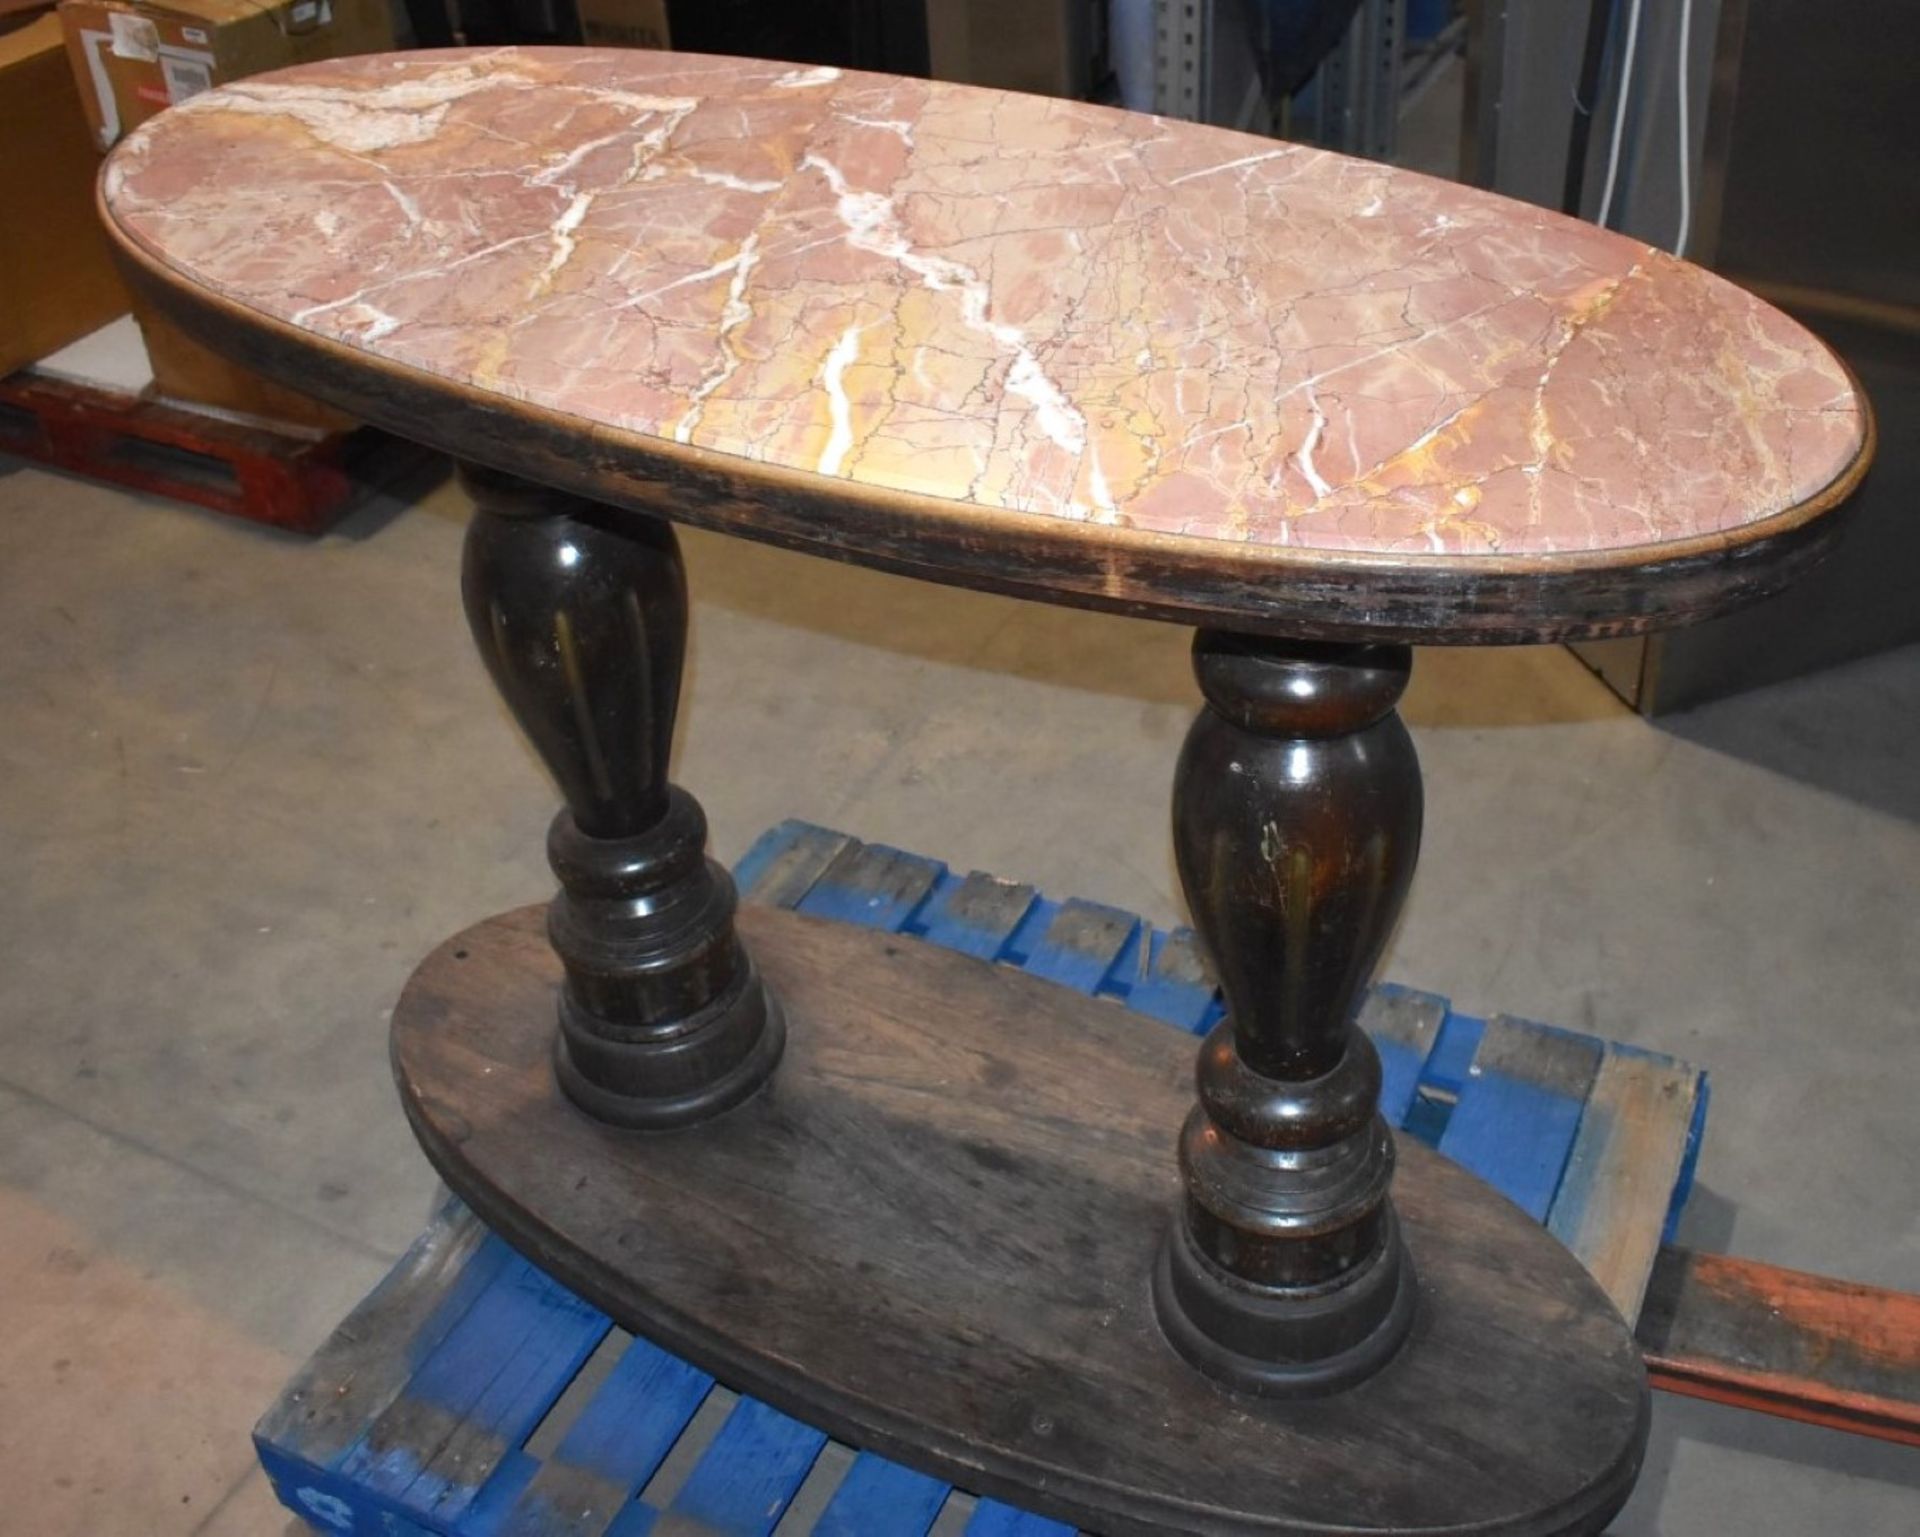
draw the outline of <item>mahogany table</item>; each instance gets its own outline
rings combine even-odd
[[[1414,643],[1503,643],[1626,634],[1699,618],[1777,588],[1822,553],[1871,451],[1871,418],[1840,363],[1794,322],[1713,276],[1625,238],[1481,193],[1309,149],[1072,103],[784,64],[632,52],[499,49],[322,63],[208,92],[137,130],[106,164],[102,211],[139,291],[207,344],[385,427],[460,455],[476,504],[462,580],[479,650],[565,794],[548,846],[561,889],[544,924],[505,914],[450,940],[417,971],[393,1019],[394,1064],[413,1127],[448,1182],[514,1243],[621,1321],[823,1429],[974,1487],[1110,1533],[1597,1532],[1630,1492],[1646,1438],[1647,1388],[1631,1335],[1581,1267],[1515,1207],[1381,1123],[1378,1059],[1354,1012],[1407,891],[1422,825],[1420,770],[1397,713]],[[1183,887],[1229,1006],[1192,1072],[1182,1047],[1064,989],[907,939],[736,905],[693,798],[666,777],[687,628],[684,578],[669,519],[953,584],[1194,624],[1202,710],[1175,771],[1173,834]]]

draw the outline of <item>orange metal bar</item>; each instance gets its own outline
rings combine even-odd
[[[1660,1389],[1920,1447],[1920,1296],[1846,1282],[1727,1256],[1667,1247],[1660,1252],[1636,1329],[1652,1381]]]

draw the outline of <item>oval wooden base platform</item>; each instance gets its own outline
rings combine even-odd
[[[1403,1142],[1395,1195],[1419,1278],[1419,1315],[1409,1345],[1360,1388],[1308,1402],[1233,1399],[1174,1355],[1154,1324],[1148,1277],[1179,1192],[1172,1139],[1191,1102],[1192,1038],[1039,979],[897,936],[750,906],[739,927],[790,1018],[788,1053],[769,1089],[714,1122],[668,1133],[617,1133],[564,1101],[549,1065],[558,974],[538,907],[494,917],[444,944],[417,970],[393,1018],[395,1070],[415,1132],[449,1184],[509,1241],[619,1321],[797,1417],[954,1482],[1110,1534],[1586,1534],[1600,1531],[1631,1490],[1645,1441],[1648,1391],[1630,1331],[1576,1261],[1517,1208],[1425,1148]]]

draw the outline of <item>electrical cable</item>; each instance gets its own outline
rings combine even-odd
[[[1691,233],[1692,215],[1690,105],[1689,95],[1690,29],[1693,0],[1681,0],[1677,70],[1677,86],[1678,180],[1680,211],[1678,232],[1673,254],[1683,259]]]
[[[1591,128],[1596,108],[1607,43],[1612,27],[1616,0],[1589,0],[1585,43],[1573,99],[1573,110],[1563,185],[1562,212],[1580,218]]]
[[[1627,31],[1623,52],[1620,87],[1617,94],[1607,172],[1596,220],[1603,227],[1607,226],[1616,187],[1633,72],[1643,0],[1630,0]]]

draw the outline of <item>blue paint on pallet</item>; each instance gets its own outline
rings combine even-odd
[[[524,1498],[525,1492],[543,1469],[542,1461],[516,1448],[507,1453],[474,1495],[455,1527],[465,1537],[496,1537],[508,1516]],[[437,1513],[436,1519],[443,1522],[448,1519],[446,1513]]]
[[[1076,900],[1055,905],[1048,921],[1026,952],[1022,968],[1031,974],[1089,993],[1125,991],[1110,980],[1125,973],[1120,963],[1132,952],[1137,952],[1144,926],[1137,917],[1112,908]]]
[[[604,1537],[650,1537],[660,1518],[660,1511],[650,1506],[636,1503],[627,1506],[605,1531]]]
[[[462,1514],[480,1487],[472,1481],[475,1462],[490,1473],[500,1451],[519,1446],[611,1327],[609,1320],[515,1255],[484,1294],[421,1365],[404,1394],[379,1417],[341,1463],[340,1474],[414,1519],[436,1519],[449,1526]]]
[[[826,1435],[754,1399],[741,1398],[668,1509],[726,1537],[762,1537],[771,1532],[799,1489],[826,1442]]]
[[[1604,1046],[1595,1038],[1497,1019],[1482,1025],[1481,1037],[1438,1149],[1502,1192],[1538,1221],[1545,1221],[1568,1164]]]
[[[965,1529],[965,1537],[1074,1537],[1075,1530],[1071,1525],[1023,1511],[994,1500],[982,1499]]]
[[[645,1341],[633,1341],[545,1461],[524,1450],[528,1439],[611,1327],[604,1317],[488,1236],[403,1346],[409,1378],[393,1402],[369,1407],[370,1422],[343,1439],[340,1424],[288,1400],[265,1418],[255,1442],[282,1501],[320,1530],[367,1537],[649,1537],[666,1517],[727,1537],[766,1537],[789,1507],[825,1445],[826,1436],[752,1399],[740,1400],[665,1512],[638,1499],[712,1387],[708,1376]],[[1164,932],[1110,906],[1048,900],[1024,886],[954,873],[939,862],[790,820],[762,835],[735,869],[743,891],[772,876],[778,897],[805,913],[907,934],[1048,977],[1199,1035],[1223,1012],[1188,931]],[[1555,1198],[1584,1107],[1576,1078],[1537,1070],[1528,1053],[1553,1058],[1557,1043],[1583,1042],[1594,1051],[1633,1051],[1542,1027],[1447,1013],[1424,1057],[1403,1042],[1382,1037],[1382,1113],[1408,1133],[1440,1146],[1541,1218]],[[951,1491],[945,1483],[861,1452],[811,1529],[817,1537],[923,1537]],[[969,1537],[1072,1537],[1069,1525],[981,1499],[966,1528]],[[1701,1074],[1685,1158],[1668,1217],[1669,1236],[1690,1185],[1708,1100]],[[405,1283],[411,1254],[380,1289]]]
[[[366,1391],[365,1374],[356,1371],[343,1383],[333,1371],[312,1387],[324,1401],[315,1404],[305,1393],[298,1396],[300,1377],[278,1406],[264,1418],[255,1439],[264,1462],[269,1455],[318,1470],[334,1470],[358,1443],[359,1431],[345,1431],[333,1401],[339,1394]],[[516,1258],[504,1243],[490,1238],[483,1241],[435,1301],[431,1309],[398,1346],[410,1377]],[[376,1287],[363,1306],[387,1305],[414,1273],[414,1266],[405,1260]],[[387,1351],[397,1348],[391,1340],[382,1342]]]
[[[805,836],[825,830],[796,819],[787,819],[762,833],[732,867],[732,876],[738,890],[743,893],[752,891],[762,880],[778,858]]]
[[[1538,1222],[1545,1220],[1566,1168],[1584,1105],[1507,1080],[1488,1083],[1470,1115],[1462,1116],[1457,1106],[1437,1144],[1438,1150],[1509,1197]]]
[[[949,1493],[949,1486],[936,1479],[901,1466],[870,1453],[860,1453],[812,1529],[812,1537],[872,1537],[880,1532],[890,1537],[920,1537],[931,1527]]]
[[[1675,1240],[1684,1209],[1693,1187],[1702,1145],[1711,1095],[1711,1078],[1703,1071],[1697,1080],[1696,1095],[1679,1173],[1670,1200],[1661,1238],[1663,1245]]]
[[[945,947],[984,960],[1001,960],[1017,930],[1039,900],[1031,888],[995,882],[991,885],[1005,896],[999,904],[983,901],[982,882],[990,878],[957,876],[943,868],[929,896],[906,927],[906,931]]]
[[[576,1519],[578,1513],[561,1508],[561,1501],[578,1502],[573,1475],[581,1474],[603,1485],[614,1507],[624,1504],[652,1477],[713,1386],[711,1376],[645,1340],[633,1338],[589,1404],[559,1442],[550,1461],[504,1511],[499,1537],[540,1537],[579,1530],[565,1522]]]
[[[1217,989],[1205,978],[1194,975],[1190,961],[1197,943],[1191,929],[1171,932],[1149,931],[1145,972],[1129,991],[1126,1001],[1129,1008],[1197,1035],[1204,1035],[1224,1013]]]
[[[1471,1066],[1485,1029],[1485,1021],[1473,1017],[1449,1013],[1438,1034],[1434,1047],[1422,1069],[1421,1083],[1424,1088],[1456,1098],[1465,1087],[1471,1075]]]
[[[937,878],[946,868],[941,864],[883,845],[856,845],[830,867],[827,876],[816,883],[797,904],[796,910],[814,916],[887,931],[900,931],[925,902]]]
[[[1039,944],[1059,909],[1059,903],[1041,897],[1030,906],[1005,945],[999,959],[1020,969],[1027,969],[1028,958]]]

